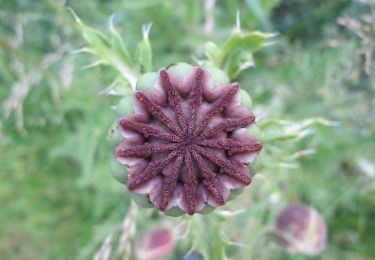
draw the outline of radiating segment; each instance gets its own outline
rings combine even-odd
[[[197,114],[201,105],[204,82],[204,72],[202,69],[198,68],[196,71],[195,83],[189,97],[190,113],[190,118],[188,122],[189,133],[193,133],[196,123]]]
[[[201,173],[203,177],[204,178],[203,183],[207,189],[213,196],[215,200],[219,205],[224,204],[224,199],[222,194],[221,193],[217,178],[215,173],[210,170],[202,157],[194,150],[192,153],[194,159],[197,163]]]
[[[166,132],[156,128],[144,123],[134,122],[126,120],[122,120],[121,119],[120,124],[124,129],[126,127],[139,133],[145,136],[146,138],[151,137],[155,137],[160,139],[169,141],[173,142],[177,142],[181,141],[181,137],[178,136],[174,134]]]
[[[164,177],[163,185],[161,189],[161,199],[160,204],[159,206],[160,210],[164,211],[168,205],[171,196],[176,189],[179,174],[182,164],[183,160],[183,156],[179,155],[176,159],[172,172],[170,175]]]
[[[246,127],[253,123],[255,120],[255,116],[252,115],[247,117],[235,119],[229,118],[231,119],[225,119],[205,132],[200,135],[200,137],[205,138],[210,138],[214,136],[222,131],[232,131],[238,128]]]
[[[143,173],[130,183],[129,181],[128,185],[128,190],[132,190],[145,183],[160,173],[160,172],[173,158],[177,156],[178,152],[179,151],[173,151],[173,152],[169,154],[166,158],[160,160],[154,161],[149,163],[147,167]]]
[[[224,150],[228,150],[229,155],[236,154],[234,153],[249,152],[257,152],[261,150],[263,146],[257,141],[252,142],[254,143],[248,144],[244,144],[238,141],[233,140],[229,139],[221,140],[215,140],[217,139],[210,140],[204,139],[199,142],[199,145],[204,146],[206,146],[212,148],[216,148]]]
[[[211,161],[220,167],[224,172],[233,177],[239,180],[245,184],[246,185],[250,184],[251,180],[250,176],[248,174],[232,164],[230,160],[221,157],[211,152],[206,150],[199,146],[195,146],[198,153]]]
[[[155,144],[145,143],[143,144],[134,146],[121,149],[117,152],[119,157],[130,156],[135,156],[146,157],[150,156],[155,153],[160,153],[168,151],[173,150],[179,147],[179,144],[174,143],[166,144]]]
[[[161,83],[165,90],[167,94],[168,101],[170,105],[174,110],[176,115],[177,120],[181,130],[184,132],[186,131],[187,124],[183,115],[183,112],[181,104],[182,103],[182,99],[176,88],[172,84],[166,70],[161,70],[160,75]]]
[[[199,122],[195,131],[195,135],[199,135],[205,128],[211,119],[217,114],[221,112],[224,108],[231,100],[234,96],[239,90],[240,88],[238,84],[233,84],[225,94],[214,102],[212,106],[206,113],[201,121],[202,122]]]
[[[144,107],[151,115],[157,119],[176,134],[180,136],[181,136],[183,132],[181,130],[172,120],[172,119],[167,116],[162,110],[162,108],[158,105],[152,102],[144,93],[140,92],[136,92],[135,95],[138,100],[142,103]]]
[[[184,174],[182,177],[184,184],[185,197],[187,205],[188,205],[188,214],[192,214],[195,212],[196,206],[195,200],[198,181],[193,169],[193,163],[192,156],[190,152],[191,151],[185,151],[184,163],[185,169]]]

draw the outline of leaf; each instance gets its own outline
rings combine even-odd
[[[198,215],[193,217],[192,230],[194,243],[193,248],[199,249],[203,256],[205,260],[221,260],[226,259],[225,254],[225,246],[226,242],[222,240],[219,218],[211,215]]]
[[[266,46],[266,40],[272,37],[274,37],[274,34],[268,33],[264,33],[256,31],[251,33],[243,34],[241,32],[235,31],[224,45],[223,50],[224,56],[230,55],[232,53],[238,51],[245,51],[247,52],[254,53],[263,47]]]
[[[210,41],[205,44],[205,54],[211,64],[208,64],[219,68],[225,71],[230,80],[231,79],[235,78],[241,71],[246,69],[255,65],[253,57],[253,54],[269,44],[267,40],[275,35],[271,33],[264,33],[256,31],[249,33],[242,33],[238,25],[236,30],[231,35],[222,48],[218,47],[214,42]]]
[[[114,29],[113,22],[113,16],[110,18],[109,23],[110,35],[108,37],[101,32],[86,25],[79,18],[72,9],[69,9],[74,17],[88,46],[80,50],[79,52],[89,52],[95,55],[99,58],[98,62],[94,64],[103,64],[110,65],[120,73],[123,78],[127,80],[130,86],[134,89],[138,72],[130,56],[125,44],[122,39],[119,33]]]
[[[204,48],[206,56],[210,59],[214,66],[219,66],[221,61],[222,51],[214,42],[210,41],[209,41],[205,44]]]
[[[254,62],[253,57],[251,53],[240,52],[236,52],[229,57],[226,65],[226,69],[228,77],[232,79],[236,77],[241,71],[246,69],[255,65]]]
[[[140,69],[141,73],[151,72],[152,70],[152,50],[148,35],[149,35],[150,30],[152,25],[152,23],[148,23],[148,24],[143,25],[142,29],[143,33],[143,39],[138,45],[137,54],[137,58],[138,62],[141,67]]]
[[[109,26],[111,34],[111,43],[114,50],[120,56],[122,61],[130,66],[132,66],[133,63],[131,58],[125,45],[120,35],[113,25],[113,18],[114,16],[110,17]]]

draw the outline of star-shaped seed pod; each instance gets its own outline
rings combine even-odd
[[[146,75],[138,81],[137,88],[127,106],[133,103],[133,113],[123,116],[118,122],[118,127],[123,138],[115,151],[115,157],[121,164],[120,171],[123,176],[122,181],[127,183],[128,190],[132,193],[146,197],[147,204],[171,215],[178,215],[182,213],[192,214],[206,211],[225,204],[239,189],[250,184],[252,178],[248,167],[263,146],[249,134],[248,127],[255,122],[255,115],[245,107],[250,98],[245,91],[241,90],[238,83],[228,83],[221,71],[214,69],[207,69],[181,64],[166,70],[162,70],[157,74]]]

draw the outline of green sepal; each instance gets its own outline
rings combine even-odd
[[[253,162],[248,166],[250,170],[251,174],[252,172],[252,177],[254,177],[257,173],[261,171],[263,167],[262,168],[263,163],[262,165],[262,160],[264,156],[264,153],[263,155],[262,153],[261,158],[257,158],[260,156],[257,156]]]
[[[113,158],[111,162],[111,166],[112,174],[115,179],[121,183],[126,185],[127,184],[128,176],[128,169],[126,165],[122,165],[116,158]]]
[[[111,126],[108,132],[107,136],[107,140],[108,144],[112,147],[115,147],[122,139],[123,138],[120,131],[119,126],[117,121],[115,121]]]
[[[205,206],[197,213],[204,214],[208,214],[212,212],[212,211],[216,208],[209,205],[210,204],[205,204]]]
[[[242,89],[240,89],[241,103],[241,105],[245,106],[246,108],[251,109],[252,107],[252,99],[248,92]]]
[[[151,73],[146,73],[141,76],[137,81],[136,86],[136,90],[140,91],[144,91],[149,89],[152,88],[158,79],[159,76],[158,73],[154,72],[149,72]]]
[[[133,201],[137,203],[140,206],[146,208],[152,208],[154,207],[152,203],[150,201],[148,197],[148,195],[138,194],[134,193],[130,193],[131,196]]]
[[[121,99],[115,108],[116,113],[120,116],[124,116],[133,113],[134,109],[133,108],[133,96],[131,95],[129,96],[127,96]]]
[[[181,216],[185,214],[185,212],[177,206],[174,206],[168,210],[164,212],[165,215],[173,217],[177,217]]]
[[[261,141],[262,143],[262,136],[263,138],[262,130],[255,124],[250,125],[248,128],[247,128],[251,136],[256,139]]]
[[[168,71],[182,78],[183,78],[192,70],[193,66],[189,65],[191,64],[183,63],[176,63],[178,64],[174,64],[168,68]]]
[[[230,195],[228,199],[228,201],[230,201],[234,199],[240,195],[244,190],[243,188],[236,188],[238,189],[234,189],[230,191]]]
[[[230,82],[228,77],[225,72],[217,68],[210,66],[204,66],[204,68],[209,74],[213,80],[216,86],[221,86],[219,85],[227,84]]]

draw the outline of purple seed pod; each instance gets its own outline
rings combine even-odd
[[[290,204],[278,215],[276,223],[276,234],[285,250],[291,253],[302,253],[306,255],[313,256],[320,254],[326,247],[326,242],[327,230],[325,221],[315,209],[302,204]]]
[[[166,70],[161,70],[159,74],[154,73],[148,74],[141,79],[134,94],[133,103],[134,110],[132,114],[127,114],[119,120],[119,128],[123,138],[122,142],[118,145],[115,151],[115,156],[120,163],[127,166],[127,187],[130,192],[147,197],[147,203],[168,214],[176,216],[186,213],[191,215],[197,212],[206,213],[218,206],[225,204],[232,197],[230,192],[237,193],[243,187],[249,185],[251,181],[251,175],[248,166],[262,149],[262,145],[251,136],[247,128],[256,120],[254,114],[248,110],[247,105],[251,100],[245,91],[241,91],[238,83],[225,83],[225,75],[220,70],[195,67],[185,64],[181,64]]]
[[[148,231],[143,234],[136,244],[136,254],[140,260],[154,260],[163,259],[174,250],[175,246],[175,242],[171,231],[165,228],[159,228],[157,229]]]

